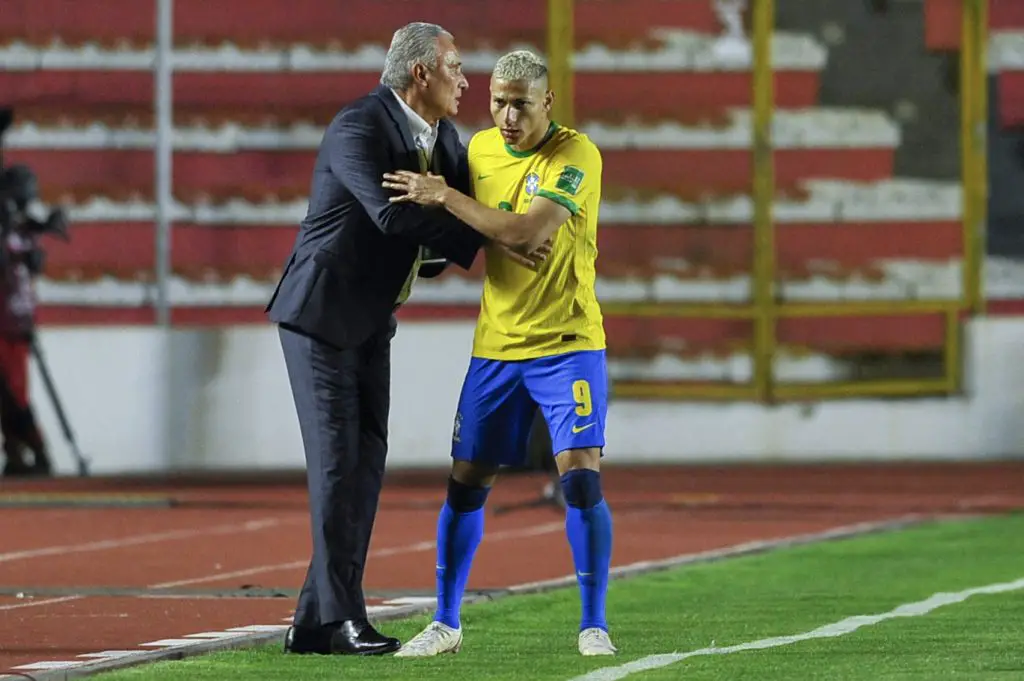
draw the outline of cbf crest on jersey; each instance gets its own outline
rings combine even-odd
[[[525,191],[528,196],[532,196],[536,194],[539,188],[540,181],[539,174],[532,172],[525,177]]]

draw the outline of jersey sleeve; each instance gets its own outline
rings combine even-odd
[[[558,203],[575,215],[579,212],[580,207],[592,193],[599,190],[601,180],[602,162],[599,151],[593,143],[585,139],[575,138],[560,146],[553,155],[536,195]]]

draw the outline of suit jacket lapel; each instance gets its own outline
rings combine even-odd
[[[458,139],[457,129],[448,121],[444,120],[439,123],[438,136],[431,164],[431,171],[443,175],[450,180],[458,176],[458,154],[456,146]],[[398,129],[405,148],[404,151],[408,166],[406,169],[419,171],[418,149],[415,145],[406,115],[399,104],[395,96],[387,86],[379,85],[373,92],[382,101],[393,123]]]
[[[404,147],[404,155],[407,161],[409,170],[418,171],[419,167],[418,151],[415,145],[406,115],[399,104],[393,92],[387,86],[379,85],[373,92],[382,101],[389,116],[399,131]]]
[[[450,123],[444,121],[439,124],[438,140],[435,146],[434,165],[437,169],[432,172],[444,175],[451,183],[457,175],[457,166],[458,156],[455,144],[457,137],[457,131]]]

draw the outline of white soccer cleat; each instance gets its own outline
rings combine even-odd
[[[613,645],[607,632],[599,628],[594,627],[586,629],[580,632],[578,639],[578,646],[580,654],[584,656],[615,655],[617,651],[616,647]]]
[[[448,626],[441,622],[434,621],[420,633],[403,646],[395,653],[395,657],[429,657],[447,653],[456,653],[460,650],[463,639],[461,628],[457,629]]]

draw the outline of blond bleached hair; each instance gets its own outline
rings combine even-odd
[[[534,82],[539,79],[547,77],[548,71],[546,64],[542,57],[528,50],[517,50],[508,53],[499,58],[493,70],[493,77],[498,80],[513,82],[518,81]]]

